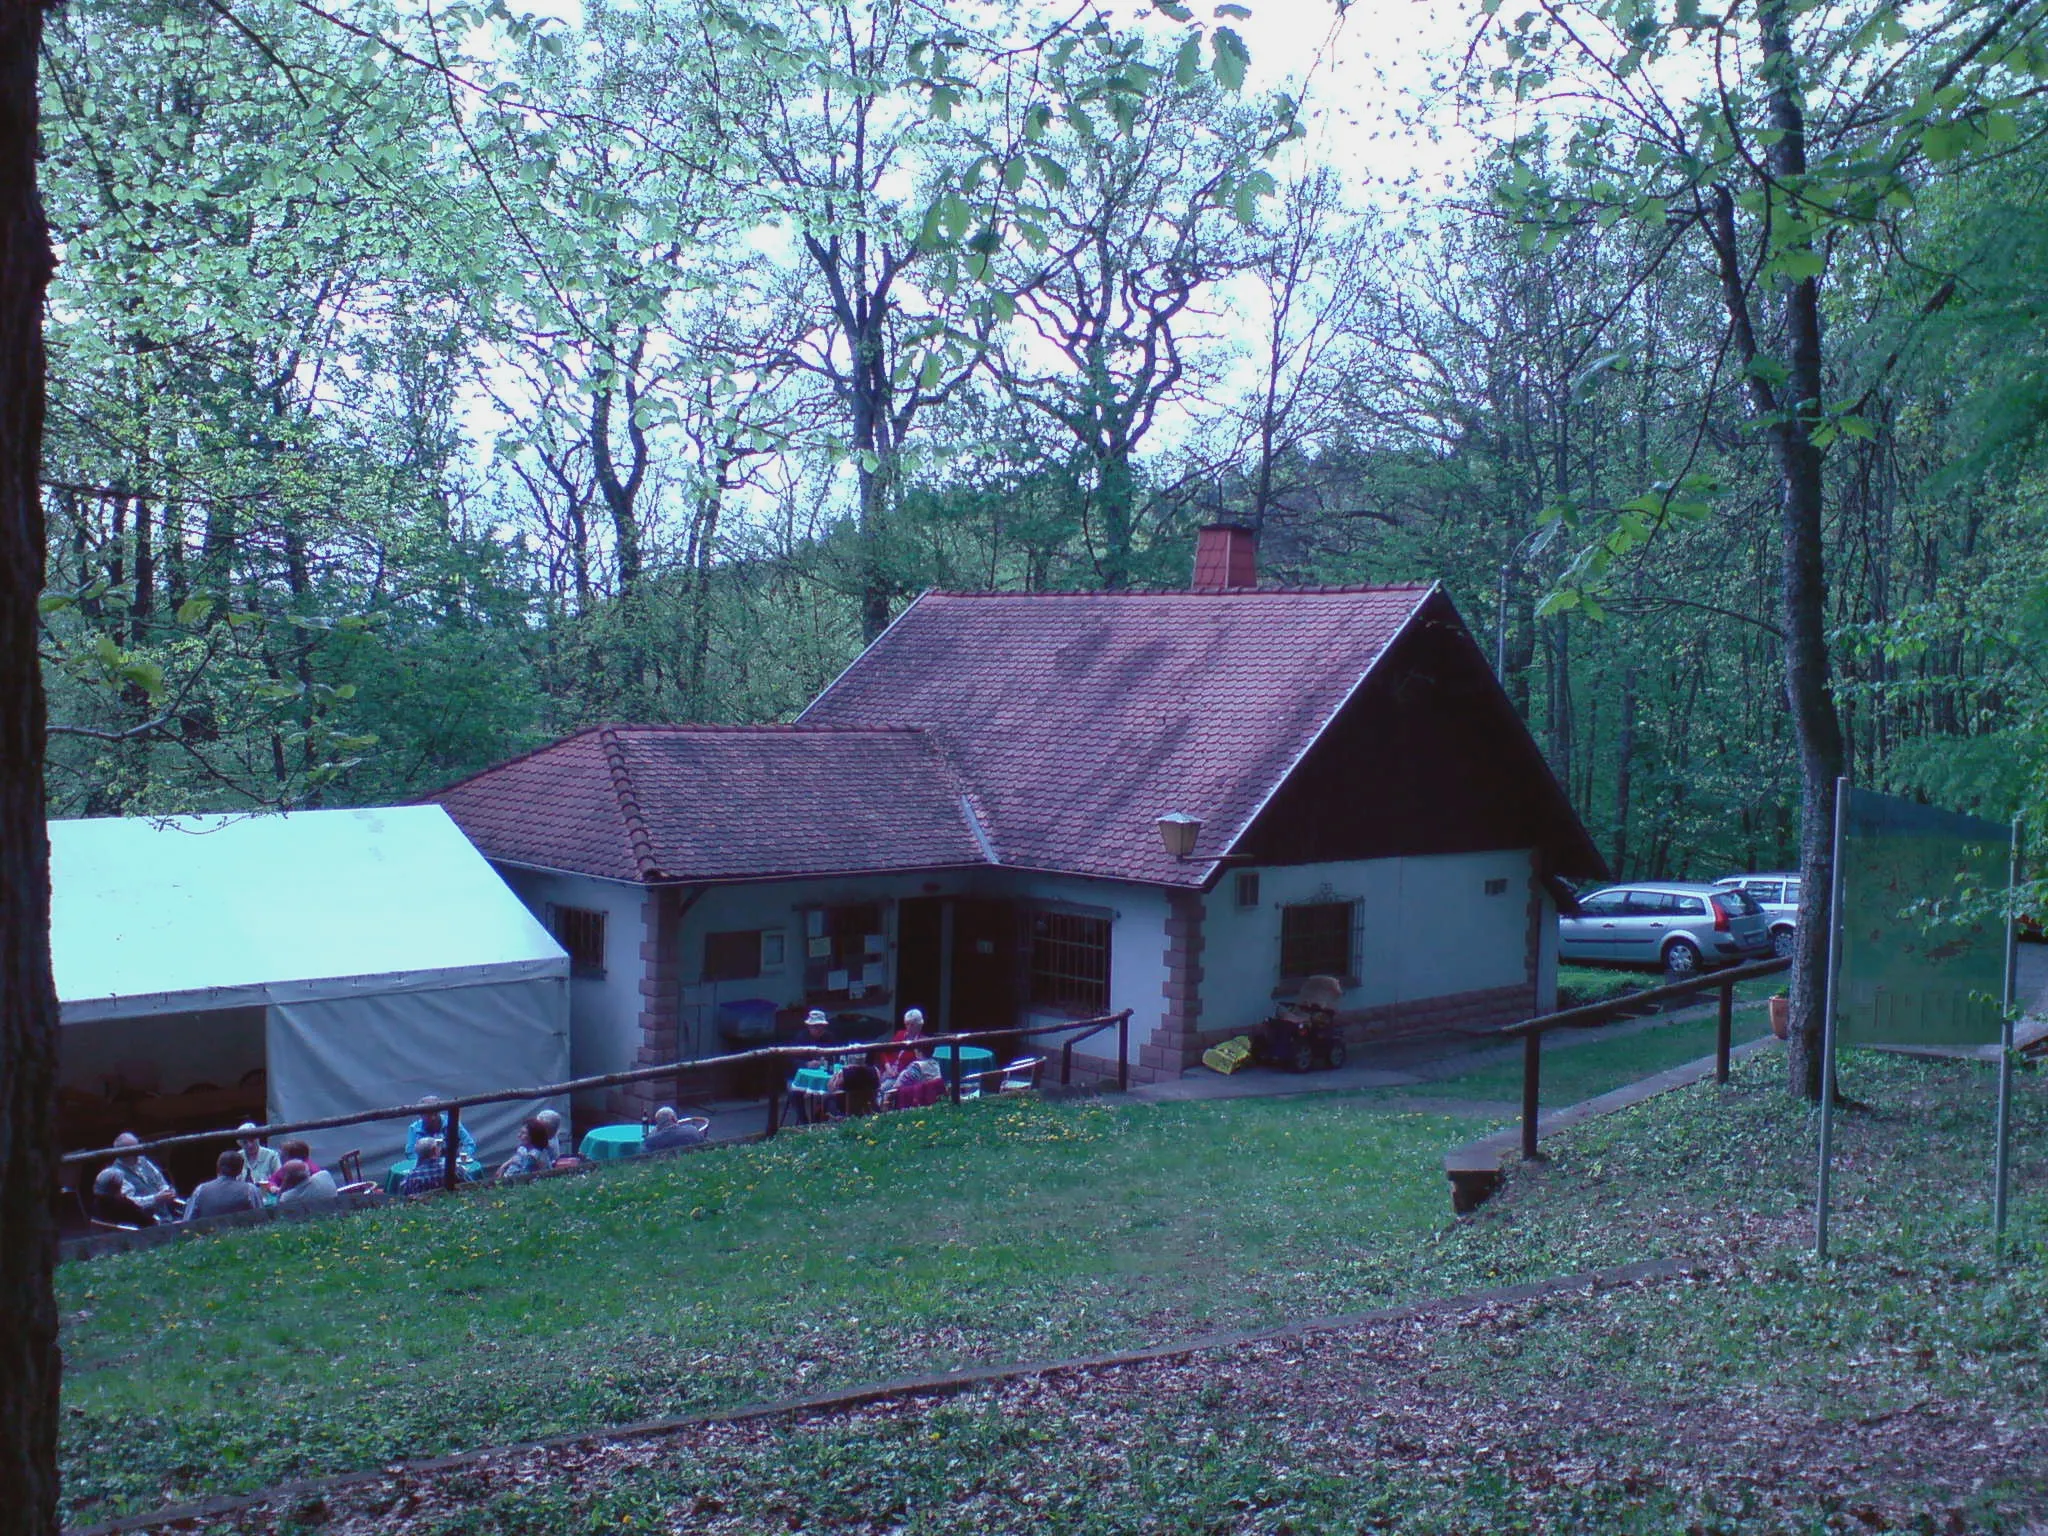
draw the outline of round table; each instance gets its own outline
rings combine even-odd
[[[932,1057],[941,1063],[947,1082],[951,1084],[957,1079],[963,1095],[979,1094],[983,1085],[981,1074],[993,1069],[995,1062],[994,1052],[988,1049],[970,1046],[939,1045],[932,1049]],[[957,1067],[954,1060],[957,1048]]]
[[[384,1185],[387,1196],[396,1196],[406,1177],[414,1171],[417,1165],[416,1158],[407,1157],[393,1164],[386,1174]],[[480,1178],[483,1172],[483,1165],[474,1159],[460,1158],[457,1163],[466,1181],[472,1182]]]
[[[626,1159],[639,1154],[643,1149],[645,1132],[641,1124],[636,1122],[598,1126],[587,1132],[579,1145],[580,1157],[590,1162]]]

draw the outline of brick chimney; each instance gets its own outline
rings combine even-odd
[[[1218,523],[1199,529],[1192,585],[1196,591],[1219,592],[1253,588],[1257,585],[1256,536],[1252,529],[1243,525]]]

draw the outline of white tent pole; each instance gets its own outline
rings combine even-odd
[[[1841,957],[1841,919],[1844,881],[1843,848],[1849,781],[1846,775],[1837,778],[1832,838],[1827,970],[1824,989],[1819,1161],[1815,1232],[1816,1257],[1825,1262],[1828,1256],[1831,1179],[1832,1130],[1834,1106],[1837,995]]]

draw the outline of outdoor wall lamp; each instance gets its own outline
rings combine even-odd
[[[1202,819],[1177,812],[1158,817],[1157,825],[1165,851],[1177,860],[1186,860],[1192,853],[1203,825]]]

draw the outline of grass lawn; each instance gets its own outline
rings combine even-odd
[[[1713,1053],[1717,1026],[1711,1014],[1704,1018],[1678,1019],[1624,1035],[1592,1039],[1562,1030],[1545,1039],[1540,1085],[1541,1102],[1545,1109],[1559,1108]],[[1514,1104],[1520,1103],[1523,1063],[1516,1057],[1452,1077],[1402,1089],[1382,1091],[1391,1097],[1455,1098]],[[1768,1033],[1767,1018],[1761,1008],[1739,1004],[1733,1020],[1732,1041],[1738,1046]]]
[[[268,1226],[65,1268],[59,1276],[66,1364],[64,1446],[69,1519],[469,1446],[985,1361],[1085,1351],[1411,1295],[1433,1283],[1415,1260],[1448,1211],[1440,1154],[1473,1131],[1469,1121],[1362,1111],[1356,1099],[1313,1099],[1163,1105],[1026,1098],[897,1115],[508,1190],[413,1202],[354,1218]]]
[[[311,1504],[265,1505],[220,1527],[238,1531],[431,1532],[438,1536],[569,1536],[647,1529],[705,1532],[1257,1532],[1628,1532],[2019,1531],[2048,1513],[2048,1339],[2048,1095],[2038,1074],[2022,1079],[2014,1256],[1994,1264],[1984,1238],[1989,1076],[1981,1067],[1850,1056],[1844,1085],[1874,1107],[1843,1117],[1838,1260],[1823,1268],[1808,1258],[1812,1125],[1775,1087],[1780,1058],[1765,1052],[1725,1091],[1705,1084],[1560,1136],[1550,1163],[1515,1173],[1502,1197],[1411,1255],[1438,1289],[1661,1254],[1698,1261],[1690,1280],[1493,1306],[1478,1313],[976,1390],[959,1398],[894,1403],[802,1421],[714,1427],[671,1439],[491,1460],[447,1474],[394,1476]]]
[[[219,1530],[505,1536],[635,1530],[1278,1532],[2017,1530],[2048,1511],[2048,1090],[2038,1072],[2019,1080],[2014,1257],[1994,1265],[1984,1239],[1991,1079],[1981,1066],[1850,1055],[1844,1088],[1870,1105],[1841,1119],[1836,1263],[1809,1260],[1813,1123],[1778,1091],[1779,1053],[1761,1053],[1724,1090],[1705,1083],[1573,1130],[1473,1218],[1450,1220],[1438,1156],[1475,1128],[1368,1095],[1145,1106],[1104,1100],[1000,1102],[906,1116],[349,1219],[260,1229],[64,1269],[67,1516],[78,1523],[208,1490],[259,1488],[282,1478],[979,1360],[1036,1358],[1658,1257],[1694,1261],[1695,1278],[908,1402],[379,1480],[306,1507],[262,1505]]]

